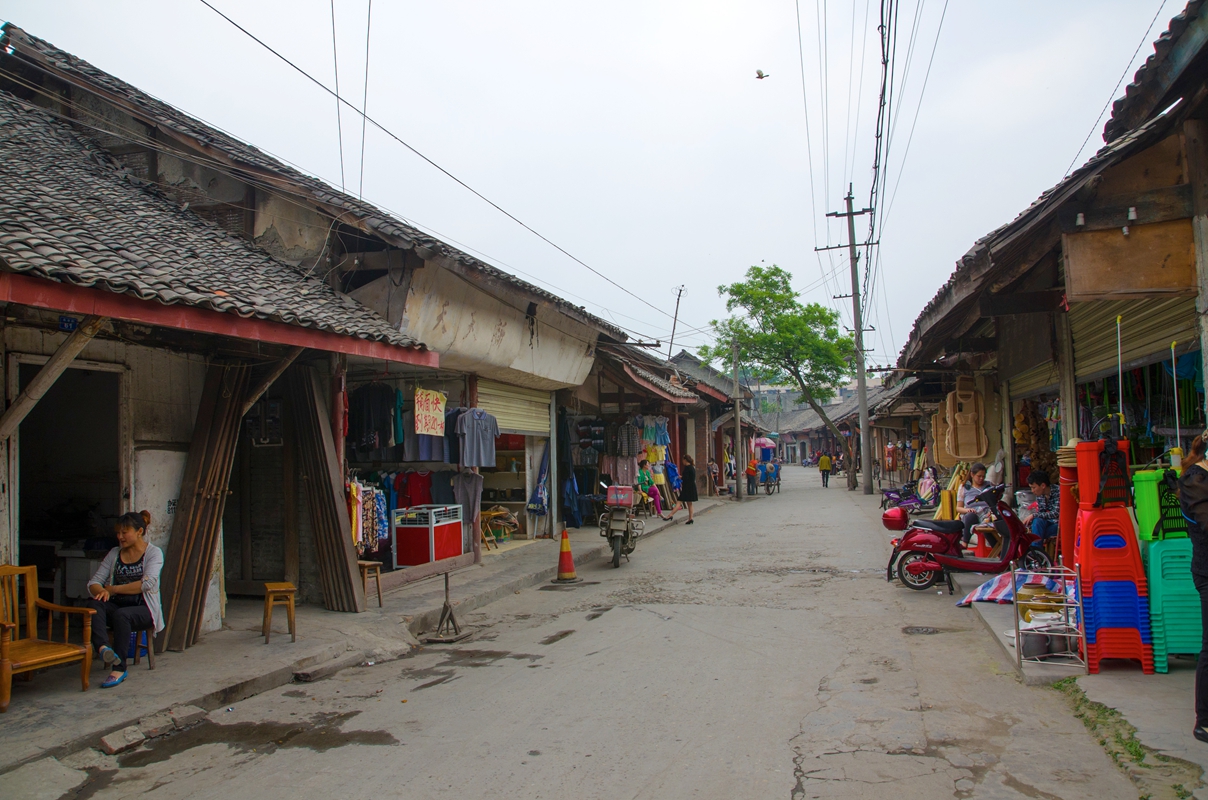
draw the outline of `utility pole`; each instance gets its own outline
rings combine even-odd
[[[736,340],[732,343],[733,363],[734,395],[734,458],[735,480],[735,498],[741,502],[743,495],[743,466],[740,460],[740,455],[743,451],[742,444],[741,419],[741,391],[739,379],[739,347]]]
[[[852,295],[856,358],[857,387],[859,406],[859,424],[860,428],[863,492],[867,496],[873,494],[872,476],[872,448],[865,368],[865,354],[863,340],[864,332],[860,299],[858,262],[859,256],[855,239],[855,216],[872,213],[873,209],[866,208],[856,212],[853,208],[854,195],[849,183],[849,192],[845,198],[846,212],[828,212],[827,217],[847,217],[849,239],[848,246],[852,288]]]
[[[669,342],[668,359],[670,362],[673,352],[673,347],[678,318],[678,312],[680,305],[680,301],[685,290],[686,286],[682,285],[676,288],[677,299],[673,319],[673,325]]]

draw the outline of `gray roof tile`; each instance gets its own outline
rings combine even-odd
[[[364,338],[405,347],[424,347],[412,337],[399,332],[377,313],[342,296],[318,280],[305,278],[288,264],[277,261],[249,243],[180,208],[153,188],[130,175],[98,146],[62,122],[6,93],[0,93],[0,258],[12,270],[78,286],[97,287],[167,304],[178,303]]]

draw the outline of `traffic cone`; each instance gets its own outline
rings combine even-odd
[[[560,550],[557,579],[551,582],[561,584],[576,583],[581,580],[577,576],[571,550],[568,531],[564,529],[561,536]]]

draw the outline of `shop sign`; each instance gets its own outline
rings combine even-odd
[[[415,432],[420,435],[445,436],[445,410],[446,398],[443,393],[433,390],[415,389]]]

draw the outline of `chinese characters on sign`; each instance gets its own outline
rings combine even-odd
[[[445,410],[446,398],[443,393],[431,390],[415,389],[415,432],[420,435],[445,436]]]

